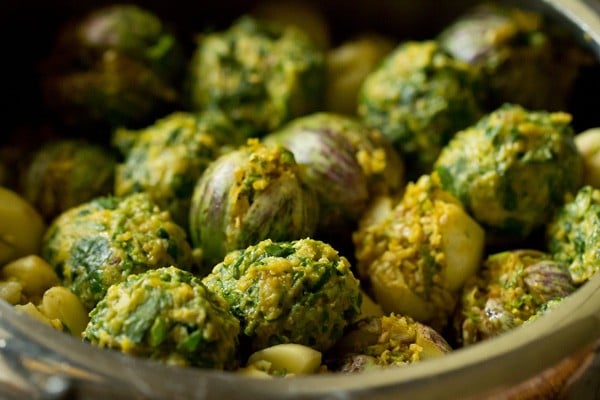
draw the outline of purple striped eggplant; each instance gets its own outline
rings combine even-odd
[[[454,57],[467,63],[481,70],[490,94],[489,108],[496,108],[506,102],[515,103],[533,109],[552,111],[560,111],[568,109],[570,96],[581,67],[591,62],[589,56],[556,27],[547,22],[541,13],[512,6],[493,3],[483,3],[467,11],[444,29],[438,37],[440,45]]]
[[[351,231],[354,225],[365,209],[370,198],[375,195],[396,193],[401,189],[404,176],[403,161],[379,131],[367,128],[355,118],[332,113],[316,113],[293,120],[281,129],[265,137],[264,141],[282,144],[292,152],[297,162],[303,166],[303,176],[308,185],[314,188],[319,199],[321,213],[318,230],[320,235],[335,237]]]
[[[194,246],[201,251],[203,266],[210,269],[230,251],[247,247],[267,238],[277,241],[284,241],[304,238],[313,235],[318,219],[318,205],[315,193],[300,179],[299,168],[291,152],[280,146],[267,146],[254,139],[238,150],[225,154],[212,163],[199,179],[194,189],[189,220],[191,240]]]
[[[535,250],[512,250],[493,254],[486,259],[479,273],[468,280],[464,287],[461,302],[456,315],[455,326],[458,331],[459,340],[464,345],[470,345],[504,333],[544,314],[558,302],[574,292],[576,288],[569,275],[568,264],[553,260],[550,254]]]

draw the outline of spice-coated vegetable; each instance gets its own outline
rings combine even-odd
[[[571,126],[571,115],[561,112],[530,111],[518,105],[505,104],[470,127],[458,133],[444,149],[435,164],[435,169],[439,175],[443,187],[457,197],[473,217],[490,233],[489,238],[499,241],[521,240],[537,229],[548,223],[554,212],[564,201],[565,195],[578,189],[582,181],[582,159],[575,145],[573,130]]]
[[[209,272],[230,251],[241,249],[269,238],[278,241],[292,240],[311,236],[315,231],[319,213],[316,195],[301,179],[299,167],[290,151],[280,146],[262,144],[255,139],[249,141],[247,145],[222,156],[209,166],[197,182],[193,193],[189,222],[192,244],[202,251],[202,261],[205,271]]]
[[[474,122],[481,114],[481,83],[476,69],[468,64],[453,58],[442,49],[437,42],[429,40],[421,42],[410,41],[401,43],[393,52],[386,56],[378,68],[367,76],[359,92],[358,114],[367,125],[377,128],[394,144],[397,150],[404,154],[413,174],[427,173],[442,148],[458,130],[464,128]]]
[[[373,369],[394,366],[403,366],[423,360],[443,356],[451,351],[451,347],[440,334],[428,326],[415,321],[409,317],[392,314],[387,316],[371,317],[360,320],[349,327],[346,334],[336,345],[330,354],[329,364],[336,370],[346,373],[362,372]]]
[[[585,185],[576,194],[559,209],[547,228],[547,241],[549,250],[557,260],[568,264],[569,272],[576,285],[584,283],[600,270],[600,256],[598,252],[598,245],[600,241],[600,190]]]
[[[462,285],[479,267],[484,248],[484,231],[465,211],[456,198],[441,188],[437,176],[424,175],[415,183],[409,183],[400,202],[392,207],[385,202],[378,203],[373,210],[366,214],[354,236],[358,275],[371,286],[375,299],[387,314],[392,312],[411,317],[420,322],[428,323],[436,329],[445,326],[457,302]]]
[[[401,157],[395,152],[387,139],[377,130],[368,128],[357,119],[339,114],[321,112],[297,118],[264,138],[265,142],[273,142],[283,145],[292,152],[297,163],[302,167],[301,171],[303,179],[318,195],[320,210],[318,229],[318,235],[329,240],[337,236],[349,241],[348,233],[354,229],[356,222],[366,208],[369,198],[378,195],[395,194],[400,191],[404,182],[404,166]]]
[[[0,191],[0,297],[18,310],[97,346],[174,365],[238,371],[248,376],[275,379],[304,374],[371,371],[383,376],[382,368],[409,368],[412,363],[445,355],[452,349],[481,341],[544,317],[597,273],[599,189],[579,187],[594,175],[595,138],[587,133],[574,137],[573,128],[585,129],[588,105],[567,97],[579,70],[589,59],[538,14],[520,9],[487,5],[461,16],[448,28],[428,32],[418,18],[400,26],[383,25],[323,2],[267,1],[243,3],[244,13],[229,20],[222,5],[204,7],[200,16],[172,7],[147,9],[131,3],[95,8],[59,28],[59,35],[35,42],[49,45],[38,66],[39,80],[15,83],[15,108],[34,90],[38,95],[12,119],[0,146],[0,183],[20,192]],[[390,10],[411,15],[423,6],[391,3]],[[171,26],[166,19],[174,11],[192,25]],[[298,379],[285,386],[295,393]]]
[[[47,106],[54,111],[60,121],[74,127],[94,129],[104,136],[111,126],[128,125],[144,125],[165,110],[175,106],[179,97],[176,81],[181,73],[185,60],[178,40],[159,18],[150,11],[136,5],[118,4],[97,9],[67,24],[57,37],[55,45],[43,69],[42,82]]]
[[[232,313],[240,319],[242,332],[252,350],[256,351],[276,344],[291,343],[303,344],[319,351],[326,351],[341,337],[346,327],[359,314],[361,299],[358,280],[354,277],[348,261],[329,245],[312,239],[303,239],[290,242],[277,242],[266,240],[242,250],[231,252],[203,281],[209,289],[219,294],[230,305]]]
[[[493,109],[505,102],[517,103],[527,108],[551,111],[561,111],[567,109],[569,96],[573,89],[579,68],[589,62],[588,58],[575,44],[565,45],[564,34],[552,31],[540,13],[509,5],[487,2],[476,6],[460,16],[440,33],[438,38],[441,46],[453,56],[472,65],[481,71],[490,96],[489,103]]]
[[[94,198],[111,194],[114,180],[115,158],[105,147],[85,141],[64,139],[45,143],[36,151],[27,167],[22,180],[23,192],[26,198],[31,202],[48,222],[67,209],[77,206]]]
[[[90,313],[91,319],[82,336],[97,346],[117,349],[125,353],[146,357],[174,365],[187,365],[208,368],[222,369],[235,367],[239,328],[239,322],[229,311],[226,303],[220,298],[212,293],[192,274],[174,267],[166,267],[128,276],[125,281],[112,285],[108,290],[107,294]]]
[[[187,85],[189,107],[195,110],[218,109],[226,113],[247,137],[259,136],[277,128],[292,118],[314,111],[321,107],[325,76],[325,64],[323,52],[317,48],[306,34],[292,25],[283,25],[270,21],[262,21],[246,15],[234,23],[228,30],[199,36],[196,48],[190,64]]]
[[[186,235],[182,228],[175,224],[168,213],[160,210],[144,192],[123,197],[100,197],[65,212],[56,218],[45,234],[41,252],[42,257],[55,268],[64,285],[71,289],[82,301],[89,311],[104,297],[109,286],[124,280],[131,274],[139,273],[151,269],[174,265],[184,269],[190,269],[193,264],[190,246],[186,239]]]
[[[545,310],[550,302],[561,300],[576,289],[570,278],[566,264],[554,261],[549,254],[534,250],[513,250],[493,254],[487,257],[478,275],[468,280],[465,285],[455,321],[458,331],[458,341],[464,345],[472,344],[501,334],[521,325]]]
[[[187,229],[191,199],[196,182],[205,170],[221,153],[221,146],[225,144],[234,131],[228,119],[220,113],[198,113],[176,112],[162,118],[149,127],[134,131],[122,128],[117,131],[113,140],[118,143],[131,136],[131,142],[128,147],[124,162],[117,166],[114,187],[115,195],[122,196],[138,192],[146,192],[159,207],[170,212],[174,222]]]

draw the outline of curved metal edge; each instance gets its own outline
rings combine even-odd
[[[566,22],[572,24],[571,28],[579,37],[582,43],[588,47],[600,58],[600,1],[596,0],[541,0],[546,4],[565,20]]]
[[[427,361],[404,368],[387,370],[355,376],[341,376],[321,375],[266,381],[218,371],[201,371],[191,368],[180,368],[174,381],[172,367],[106,350],[101,350],[44,326],[27,316],[18,314],[7,304],[0,301],[0,326],[7,332],[4,349],[0,349],[0,356],[13,356],[24,369],[38,374],[40,384],[34,396],[41,392],[47,395],[46,378],[53,375],[66,377],[71,385],[70,392],[75,392],[78,399],[90,398],[87,394],[102,391],[117,399],[127,398],[186,399],[224,398],[297,399],[385,399],[399,393],[414,399],[424,398],[423,388],[427,387],[427,398],[474,398],[498,386],[509,387],[518,383],[528,376],[533,376],[564,359],[566,354],[573,354],[597,340],[600,332],[600,276],[584,285],[572,298],[565,299],[564,307],[559,307],[546,317],[494,339],[494,343],[489,342],[458,350],[443,358]],[[27,363],[32,359],[38,361],[43,365]],[[44,376],[44,364],[50,373]],[[11,345],[16,350],[6,354]],[[463,379],[466,373],[471,379]]]

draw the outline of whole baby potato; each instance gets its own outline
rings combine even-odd
[[[25,199],[15,192],[4,187],[0,187],[0,219],[2,222],[0,225],[0,265],[4,264],[10,261],[26,255],[35,254],[39,252],[43,236],[46,226],[43,219],[37,210]]]

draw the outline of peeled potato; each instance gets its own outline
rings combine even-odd
[[[372,265],[371,273],[370,277],[375,299],[385,313],[395,312],[404,315],[408,315],[417,320],[422,321],[430,320],[435,315],[435,306],[430,302],[416,294],[413,290],[406,282],[403,275],[398,269],[390,267],[390,264],[384,261],[378,261]]]
[[[459,290],[463,285],[466,279],[476,273],[482,261],[485,238],[484,229],[464,211],[460,206],[453,204],[445,204],[445,211],[444,216],[440,222],[443,252],[446,256],[445,283],[446,287],[452,291]]]
[[[16,193],[6,188],[0,187],[0,223],[0,265],[16,259],[23,256],[38,253],[43,235],[45,230],[45,225],[41,216],[29,203]]]
[[[23,293],[28,297],[37,298],[41,298],[45,291],[51,287],[59,284],[59,279],[55,272],[49,264],[37,255],[29,255],[13,261],[5,265],[0,274],[4,279],[17,281],[21,284]]]
[[[240,368],[237,372],[244,374],[244,375],[256,378],[262,378],[269,379],[273,377],[273,376],[256,366],[252,364],[246,367],[242,368]]]
[[[321,365],[322,356],[320,352],[309,347],[297,344],[290,343],[272,346],[258,351],[254,353],[249,357],[248,362],[249,366],[265,362],[269,362],[271,371],[283,371],[287,374],[293,374],[298,375],[315,373]]]
[[[15,281],[7,281],[5,282],[0,282],[0,299],[2,299],[13,305],[18,304],[21,300],[22,291],[22,287],[20,283]]]
[[[374,34],[364,34],[345,42],[328,52],[327,59],[328,81],[325,96],[327,110],[350,115],[356,114],[358,103],[358,97],[362,84],[365,79],[395,47],[395,42],[385,37]]]
[[[362,299],[360,316],[356,319],[361,319],[373,316],[377,317],[385,315],[381,306],[371,299],[371,297],[361,290]]]
[[[88,324],[89,319],[87,311],[77,296],[71,292],[68,288],[60,286],[55,286],[45,291],[42,301],[38,308],[44,315],[50,319],[58,319],[69,331],[74,336],[79,337]]]
[[[584,184],[592,186],[596,188],[600,188],[600,128],[592,128],[578,134],[575,138],[575,143],[582,156],[584,163]]]
[[[29,303],[22,305],[15,305],[15,310],[22,312],[39,321],[55,329],[62,331],[63,327],[59,319],[50,319],[39,310],[33,303],[29,302]]]

